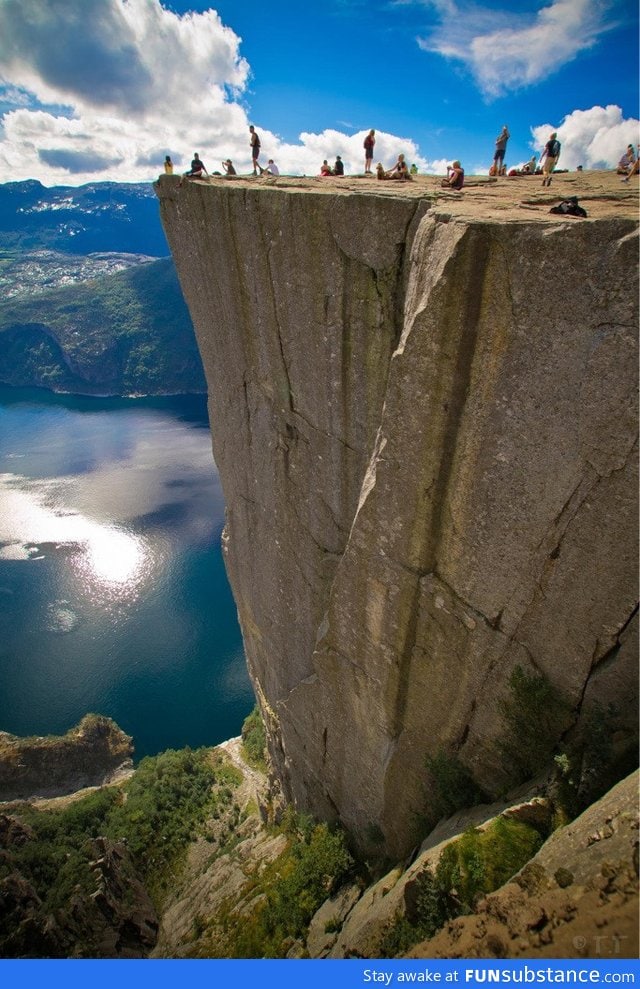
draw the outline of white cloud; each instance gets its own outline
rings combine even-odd
[[[425,50],[459,61],[467,66],[485,95],[495,97],[544,80],[577,57],[580,53],[593,47],[604,33],[614,26],[604,20],[614,0],[554,0],[534,13],[527,14],[511,10],[503,11],[484,8],[471,3],[457,3],[453,0],[427,0],[428,5],[434,8],[440,19],[440,24],[428,37],[418,38],[418,44]]]
[[[214,10],[180,16],[161,6],[159,0],[94,0],[80,4],[77,0],[4,0],[0,7],[0,76],[35,95],[40,102],[73,105],[77,110],[126,113],[134,118],[173,111],[170,103],[176,97],[188,113],[207,97],[222,103],[226,84],[242,90],[247,80],[249,66],[239,54],[240,38],[224,25]]]
[[[543,124],[531,128],[533,140],[531,145],[534,150],[541,151],[553,131],[557,131],[562,147],[559,168],[575,169],[580,163],[587,169],[614,168],[630,142],[636,147],[640,136],[640,121],[634,118],[624,119],[620,108],[612,104],[605,107],[595,106],[586,110],[575,110],[564,118],[559,126]]]
[[[0,146],[0,180],[39,178],[46,184],[69,182],[73,184],[100,179],[128,181],[147,180],[157,173],[165,153],[190,158],[194,148],[211,147],[229,153],[228,138],[239,147],[240,135],[248,150],[246,112],[236,100],[249,79],[249,66],[239,53],[241,39],[222,23],[215,10],[179,16],[163,7],[158,0],[95,0],[80,5],[76,0],[2,0],[0,7],[0,86],[24,95],[2,119],[3,131]],[[40,109],[21,108],[32,105],[40,103]]]
[[[221,159],[231,157],[239,171],[250,171],[249,115],[242,101],[250,76],[250,68],[240,53],[241,38],[223,24],[215,10],[177,15],[154,0],[0,0],[0,93],[11,94],[14,108],[0,120],[0,182],[33,177],[48,185],[75,184],[101,180],[147,181],[157,176],[165,154],[170,153],[178,169],[185,170],[196,149],[210,171],[221,169]],[[262,160],[273,157],[283,172],[316,175],[323,159],[342,155],[347,171],[362,171],[364,165],[363,134],[348,135],[337,130],[301,134],[299,144],[285,142],[255,121],[262,140]],[[423,171],[432,170],[413,141],[380,132],[376,153],[385,164],[391,165],[400,150]]]

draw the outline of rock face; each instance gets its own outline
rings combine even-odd
[[[417,946],[408,954],[412,957],[462,958],[467,957],[517,957],[638,958],[638,774],[634,773],[615,787],[568,826],[555,832],[538,853],[512,881],[480,902],[476,913],[451,921],[434,938]]]
[[[638,957],[638,772],[634,772],[570,824],[555,831],[536,854],[508,883],[479,900],[474,911],[449,921],[429,941],[419,942],[408,952],[411,957],[588,957],[607,956]],[[425,872],[434,873],[444,852],[472,827],[483,832],[500,818],[519,820],[545,830],[552,807],[548,800],[536,797],[515,806],[476,807],[444,822],[426,841],[407,869],[395,868],[364,891],[349,885],[320,908],[310,924],[305,948],[312,957],[381,957],[390,931],[399,918],[409,918],[416,910],[416,891]],[[327,933],[326,921],[334,921]]]
[[[71,793],[84,787],[101,785],[117,771],[131,766],[132,740],[110,718],[94,715],[86,715],[77,726],[62,736],[51,736],[22,738],[0,731],[0,801],[22,800],[34,797],[51,797]]]
[[[578,222],[534,212],[497,219],[472,206],[444,207],[415,185],[406,193],[353,183],[328,192],[311,182],[268,185],[219,181],[182,186],[168,177],[157,184],[164,225],[198,337],[209,386],[214,452],[227,501],[226,556],[251,674],[267,724],[271,755],[286,794],[319,817],[339,817],[364,846],[369,838],[395,856],[411,847],[416,817],[428,811],[425,759],[442,749],[458,755],[490,794],[502,781],[494,742],[501,729],[498,705],[514,666],[544,674],[571,705],[575,722],[593,701],[616,704],[617,729],[636,722],[636,450],[637,220],[612,206],[596,219]]]

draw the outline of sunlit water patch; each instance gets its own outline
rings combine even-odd
[[[137,755],[185,745],[211,744],[237,733],[253,701],[245,667],[235,609],[226,580],[219,545],[225,507],[212,457],[204,399],[135,401],[62,398],[42,393],[0,389],[0,676],[0,729],[22,734],[65,731],[89,709],[112,716],[134,737]]]

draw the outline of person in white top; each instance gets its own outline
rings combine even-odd
[[[280,172],[278,167],[273,160],[269,158],[267,166],[263,168],[258,165],[261,175],[268,174],[275,176],[279,176]]]

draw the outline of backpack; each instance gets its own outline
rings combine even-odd
[[[561,201],[557,206],[551,208],[549,212],[553,214],[558,214],[586,218],[588,213],[578,204],[578,198],[574,196]]]

